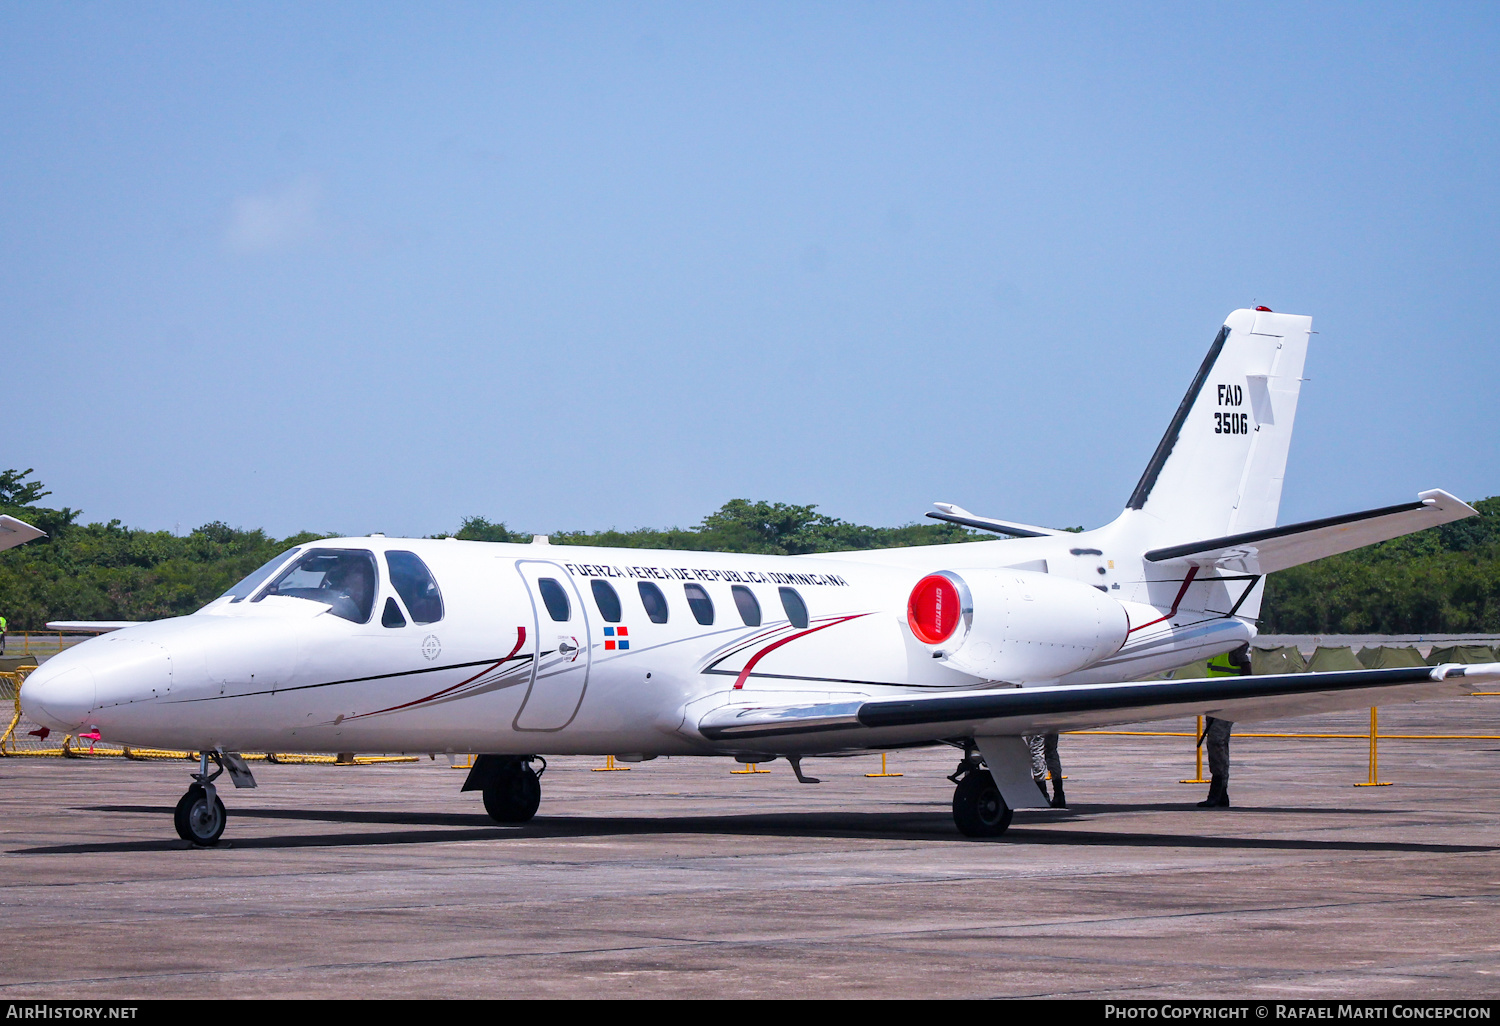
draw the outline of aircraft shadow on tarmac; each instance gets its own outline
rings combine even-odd
[[[921,840],[937,842],[1065,845],[1122,848],[1219,848],[1261,850],[1416,853],[1480,853],[1500,850],[1494,846],[1408,842],[1236,836],[1233,832],[1233,811],[1200,814],[1193,820],[1215,834],[1082,830],[1063,825],[1103,813],[1127,811],[1187,811],[1191,805],[1085,805],[1059,813],[1023,814],[1003,837],[979,842],[959,836],[947,811],[882,813],[817,812],[745,815],[625,818],[586,817],[540,817],[520,826],[497,825],[481,814],[252,808],[232,811],[230,823],[263,820],[397,826],[408,829],[233,837],[220,848],[256,849],[423,844],[520,839],[614,837],[683,834]],[[190,846],[168,835],[160,839],[51,845],[10,849],[9,854],[115,853],[185,849]],[[79,811],[160,815],[168,823],[172,810],[155,806],[113,805],[87,807]],[[1369,809],[1257,809],[1253,812],[1349,813],[1369,816]]]

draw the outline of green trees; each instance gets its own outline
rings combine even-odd
[[[77,524],[81,511],[65,508],[56,511],[36,504],[51,493],[27,471],[0,471],[0,510],[40,527],[49,537],[0,553],[0,608],[13,630],[41,630],[47,620],[146,620],[192,613],[280,551],[327,535],[308,532],[282,539],[216,522],[204,525],[185,536],[126,528],[119,522]],[[787,554],[972,540],[985,537],[946,523],[880,529],[855,525],[816,512],[816,507],[733,500],[692,528],[557,532],[550,537],[554,544],[593,545]],[[465,517],[455,536],[463,540],[528,543],[533,537],[481,516]]]
[[[41,482],[24,480],[34,473],[33,467],[22,471],[12,469],[0,472],[0,513],[16,517],[52,535],[56,534],[72,525],[82,512],[66,507],[59,510],[38,505],[39,500],[51,494]]]
[[[482,516],[464,517],[460,530],[453,536],[461,540],[476,541],[522,543],[530,542],[533,536],[509,531],[503,523],[492,523]]]
[[[40,482],[24,482],[34,471],[34,467],[23,471],[12,469],[0,473],[0,507],[30,507],[35,505],[39,499],[51,494]]]
[[[8,617],[11,630],[39,630],[51,619],[147,620],[186,614],[196,610],[281,550],[321,536],[307,533],[286,539],[270,538],[261,530],[244,531],[217,522],[202,526],[185,537],[123,528],[117,519],[106,524],[53,525],[48,537],[0,554],[0,609]]]
[[[1265,633],[1375,633],[1379,634],[1500,632],[1500,496],[1473,503],[1482,515],[1270,575],[1268,581],[1261,628]]]
[[[14,630],[39,630],[48,619],[150,619],[191,613],[280,551],[327,535],[304,533],[282,539],[216,522],[201,526],[185,537],[126,528],[118,522],[79,524],[80,510],[39,506],[49,494],[29,469],[0,471],[0,510],[46,530],[49,537],[0,553],[0,609]],[[1500,633],[1500,496],[1475,502],[1481,516],[1271,575],[1260,628],[1267,633]],[[816,506],[733,499],[691,528],[554,532],[552,544],[740,552],[782,555],[988,540],[993,537],[941,522],[881,528],[855,524],[819,513]],[[479,516],[465,517],[455,537],[467,540],[526,543],[533,536]]]
[[[880,528],[857,525],[816,512],[816,505],[802,506],[734,498],[693,528],[639,529],[630,531],[564,532],[551,535],[553,544],[571,544],[718,551],[782,555],[933,544],[994,539],[991,535],[977,533],[949,523],[916,524],[893,528]]]
[[[119,522],[77,524],[81,511],[69,508],[51,509],[36,504],[50,493],[40,482],[27,480],[33,469],[0,471],[0,510],[45,530],[49,536],[0,553],[0,610],[8,619],[10,630],[39,630],[52,619],[153,619],[191,613],[280,551],[321,535],[303,534],[287,539],[273,539],[260,530],[245,531],[217,521],[198,528],[187,536],[128,529]]]

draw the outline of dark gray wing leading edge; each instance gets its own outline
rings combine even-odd
[[[718,742],[764,738],[802,738],[805,748],[819,747],[819,740],[831,751],[854,744],[853,733],[878,732],[882,741],[908,741],[977,734],[1028,734],[1148,721],[1187,715],[1210,714],[1239,721],[1364,707],[1369,705],[1468,694],[1478,686],[1500,680],[1500,663],[1216,678],[1020,688],[839,703],[783,705],[750,702],[713,709],[699,720],[698,731],[707,739]]]

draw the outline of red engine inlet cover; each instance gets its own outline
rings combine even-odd
[[[938,644],[951,636],[961,620],[961,605],[958,590],[949,578],[934,574],[920,580],[911,593],[908,604],[908,623],[917,638],[927,644]]]

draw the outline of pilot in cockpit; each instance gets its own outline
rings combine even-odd
[[[374,596],[374,583],[369,560],[357,558],[343,558],[326,575],[321,587],[335,593],[334,610],[336,614],[352,620],[360,620],[356,611],[367,611],[372,607]]]

